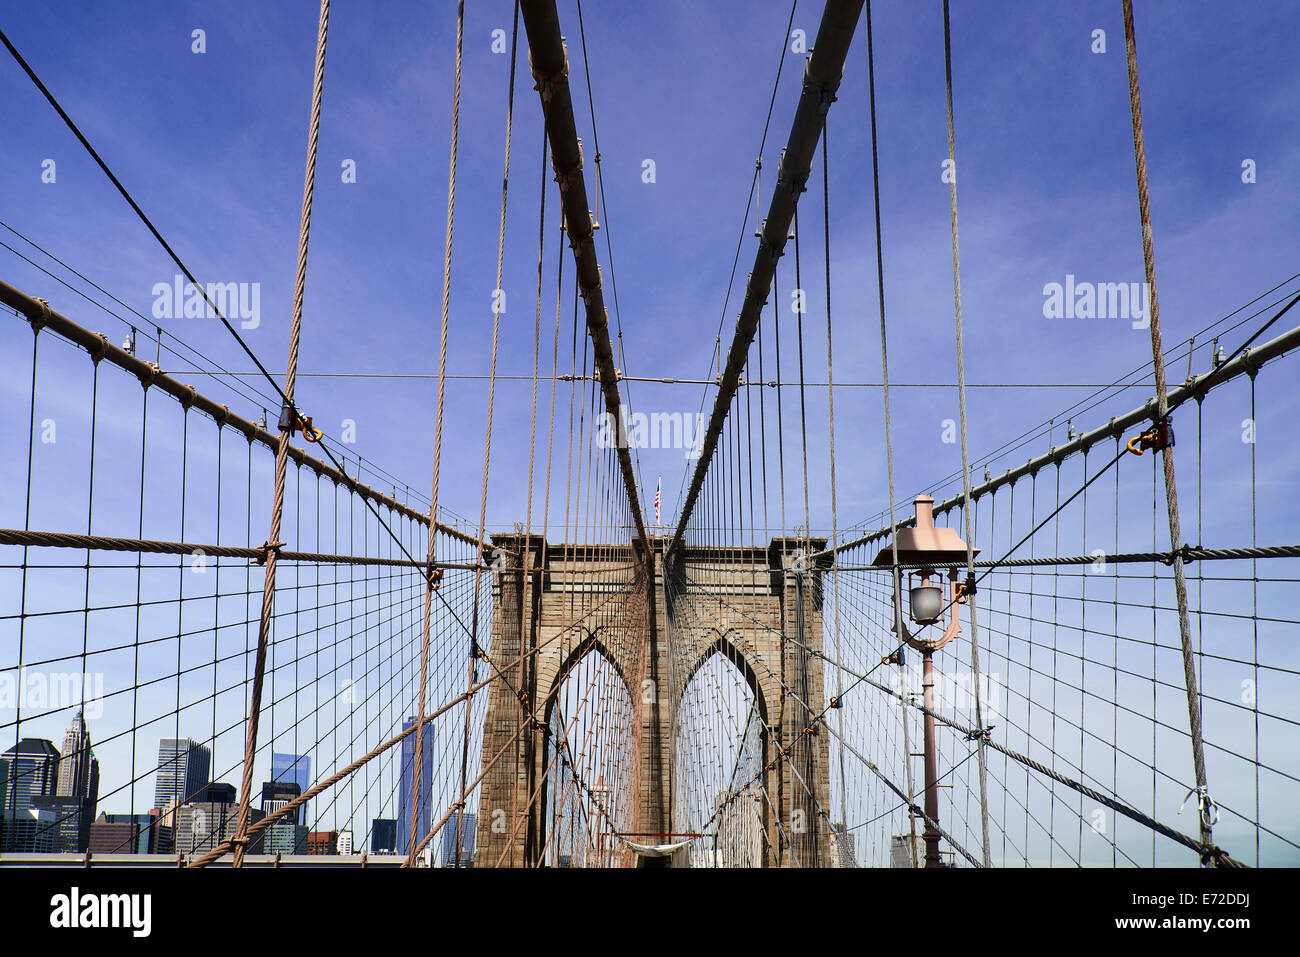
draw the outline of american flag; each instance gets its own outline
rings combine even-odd
[[[660,475],[658,482],[656,492],[654,499],[655,517],[655,523],[659,525],[660,521],[661,485],[662,479]]]

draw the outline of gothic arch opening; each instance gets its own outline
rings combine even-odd
[[[673,750],[673,819],[676,832],[701,835],[689,845],[689,864],[694,867],[759,867],[769,863],[767,827],[771,802],[763,770],[767,760],[769,719],[766,702],[755,671],[732,639],[737,637],[733,631],[722,633],[710,628],[713,639],[689,669],[675,712]]]
[[[636,797],[637,723],[632,692],[621,664],[602,639],[600,628],[590,632],[564,662],[548,694],[544,708],[546,730],[542,737],[542,770],[537,859],[543,867],[617,866],[628,862],[616,835],[631,831]]]

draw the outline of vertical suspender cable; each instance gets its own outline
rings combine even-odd
[[[433,467],[428,546],[428,562],[423,612],[421,672],[412,787],[412,815],[409,825],[407,868],[413,865],[416,847],[422,765],[431,605],[433,596],[433,566],[436,556],[437,511],[439,494],[440,460],[445,391],[445,377],[448,334],[449,298],[457,158],[463,34],[464,2],[458,4],[457,34],[454,73],[447,207],[444,251],[439,366],[435,419]],[[471,648],[470,679],[473,684],[473,655],[476,649]],[[472,704],[468,697],[465,703],[467,714]],[[462,815],[457,815],[457,828],[459,832]]]
[[[480,613],[479,604],[482,574],[483,542],[485,531],[486,510],[499,338],[499,325],[510,162],[518,18],[518,3],[516,3],[514,26],[512,32],[512,47],[507,107],[503,181],[500,209],[498,251],[493,316],[493,330],[489,377],[489,389],[486,418],[483,465],[480,494],[480,512],[478,528],[478,561],[475,571],[472,628],[472,645],[477,646]],[[463,838],[463,806],[465,802],[469,736],[471,723],[471,709],[466,705],[461,767],[461,788],[458,802],[462,807],[462,813],[458,816],[455,840],[457,861],[460,857]],[[522,563],[527,561],[527,546],[522,549],[521,564],[518,574],[523,574]],[[471,654],[469,686],[473,685],[474,658]],[[519,720],[523,723],[522,713]]]
[[[824,120],[822,136],[823,170],[823,202],[827,336],[827,377],[831,521],[831,546],[838,545],[838,535],[832,358],[831,279],[829,233],[829,170],[827,125]],[[841,819],[838,847],[846,846],[848,840],[845,770],[843,739],[843,707],[838,709],[840,798]],[[837,663],[843,661],[840,638],[840,601],[838,567],[838,560],[832,567],[832,590],[835,596],[834,639]],[[836,664],[836,688],[837,700],[843,697],[843,670]]]
[[[304,191],[302,203],[296,273],[285,386],[285,408],[281,418],[276,460],[270,532],[265,548],[266,566],[260,622],[239,803],[237,813],[233,865],[237,868],[242,866],[247,844],[246,836],[266,659],[269,640],[283,506],[288,453],[295,422],[292,414],[305,283],[305,275],[312,210],[330,4],[330,0],[321,0],[320,8]]]
[[[871,125],[874,210],[876,231],[876,255],[882,372],[882,392],[889,506],[889,526],[891,530],[892,584],[895,595],[900,594],[901,582],[896,536],[892,531],[897,529],[889,388],[883,259],[883,243],[880,200],[877,121],[875,104],[874,57],[871,5],[870,0],[865,4],[866,14],[868,64],[869,108]],[[909,804],[910,852],[913,868],[918,867],[915,816],[911,809],[914,803],[914,790],[911,766],[910,746],[907,730],[907,708],[900,711],[904,732],[905,764],[907,771],[907,800]],[[897,600],[893,602],[895,614],[894,630],[900,641],[903,634],[901,603]]]
[[[943,0],[944,45],[948,148],[950,167],[949,177],[955,320],[955,329],[963,486],[963,518],[967,552],[967,573],[974,580],[974,535],[971,510],[971,480],[968,454],[963,332],[960,281],[954,123],[953,108],[949,1]],[[976,714],[978,775],[979,779],[983,867],[991,867],[987,798],[987,780],[984,730],[980,682],[977,612],[977,600],[972,596],[969,605],[971,637],[971,662]]]
[[[1209,795],[1202,737],[1202,718],[1191,638],[1178,506],[1172,444],[1167,442],[1161,452],[1177,605],[1181,648],[1183,661],[1196,786],[1193,793],[1197,794],[1201,841],[1208,846],[1212,843],[1212,826],[1217,817],[1217,811]],[[1123,0],[1128,79],[1145,274],[1149,296],[1148,311],[1159,422],[1167,424],[1168,404],[1159,318],[1144,141],[1141,114],[1132,5],[1131,0]]]

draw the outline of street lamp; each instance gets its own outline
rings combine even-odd
[[[933,521],[933,498],[922,493],[914,501],[916,519],[913,527],[898,529],[894,542],[882,548],[872,564],[878,567],[894,567],[896,549],[898,566],[908,566],[909,588],[908,593],[910,617],[921,628],[915,633],[909,631],[903,620],[901,575],[895,574],[893,591],[895,630],[904,643],[921,653],[923,662],[925,794],[925,812],[928,819],[923,836],[926,845],[925,867],[940,867],[941,861],[938,847],[940,835],[930,822],[937,821],[937,759],[934,734],[933,653],[947,644],[961,632],[958,605],[965,602],[967,589],[958,579],[957,563],[968,559],[967,545],[952,528],[935,528]],[[943,577],[934,567],[950,564],[947,576],[947,607],[950,617],[940,636],[926,639],[922,637],[924,627],[941,622],[945,608]]]

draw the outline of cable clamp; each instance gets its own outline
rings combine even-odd
[[[1200,785],[1188,791],[1178,809],[1178,814],[1181,814],[1187,802],[1193,795],[1197,795],[1197,801],[1201,823],[1204,827],[1209,828],[1219,821],[1219,811],[1217,805],[1210,796],[1206,785]]]
[[[49,324],[52,316],[52,311],[47,300],[39,297],[34,297],[34,301],[40,305],[40,314],[39,318],[27,317],[33,329],[34,333],[39,333],[43,327]]]
[[[581,161],[566,170],[555,170],[554,181],[558,184],[562,194],[567,193],[576,179],[581,176],[582,166]],[[576,248],[576,244],[581,240],[575,238],[570,230],[570,248]]]
[[[547,75],[540,74],[534,70],[533,75],[535,82],[534,89],[538,91],[543,101],[549,103],[555,89],[562,83],[567,85],[567,80],[570,70],[570,65],[566,47],[562,46],[564,60],[562,68],[558,73]]]
[[[269,555],[274,550],[278,559],[279,550],[282,549],[285,543],[281,542],[271,542],[268,540],[258,547],[258,555],[255,559],[256,563],[260,565],[266,565]]]
[[[1152,428],[1129,440],[1125,446],[1130,453],[1140,456],[1146,450],[1159,451],[1175,445],[1175,437],[1171,418],[1167,416],[1164,420],[1158,423]]]
[[[841,81],[814,82],[811,74],[812,58],[810,50],[805,65],[802,93],[812,93],[816,95],[819,110],[823,115],[827,113],[831,104],[837,100],[836,94]]]

